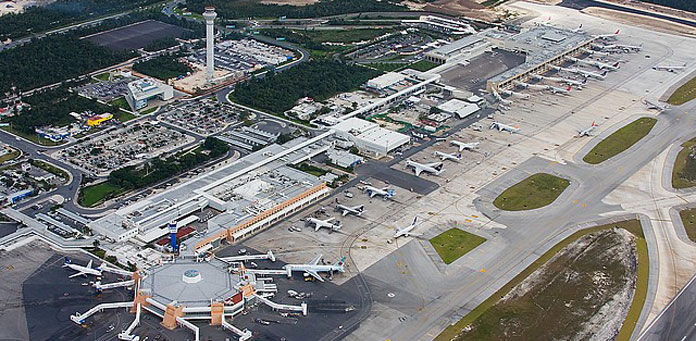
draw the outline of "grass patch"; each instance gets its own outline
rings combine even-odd
[[[692,148],[696,143],[696,137],[680,145],[683,147],[678,154],[675,160],[672,172],[672,187],[678,189],[693,187],[696,183],[696,161],[688,156],[691,154]]]
[[[634,144],[647,135],[656,123],[658,119],[645,117],[632,122],[616,131],[596,145],[582,160],[590,164],[598,164],[620,153],[629,148]]]
[[[123,123],[134,119],[138,117],[133,114],[119,109],[119,111],[118,112],[114,114],[114,118]]]
[[[160,106],[155,106],[140,112],[141,115],[146,115],[155,112],[159,107]]]
[[[573,242],[586,235],[617,227],[625,229],[636,236],[637,257],[638,261],[636,287],[631,305],[616,340],[629,340],[630,336],[634,329],[641,312],[647,294],[649,267],[647,246],[639,220],[629,220],[623,222],[607,224],[577,231],[557,244],[515,277],[455,324],[451,325],[435,338],[435,341],[449,341],[456,338],[465,328],[493,310],[500,298],[504,296],[535,271],[547,262],[560,251]]]
[[[303,164],[291,166],[294,168],[309,174],[319,177],[324,175],[329,172],[329,171],[319,167],[305,163],[301,163]]]
[[[80,205],[86,207],[92,207],[110,198],[118,195],[124,191],[124,189],[118,186],[114,185],[107,181],[95,185],[84,187],[81,192],[79,200]]]
[[[130,107],[124,96],[122,96],[109,101],[108,104],[110,105],[117,108],[121,108],[126,110],[130,110]]]
[[[100,81],[109,81],[110,79],[110,73],[108,72],[104,72],[106,73],[103,73],[93,76],[94,78],[99,80]]]
[[[425,60],[420,60],[420,61],[413,63],[406,67],[407,68],[413,69],[419,71],[424,72],[434,68],[440,65],[436,63]]]
[[[669,98],[666,102],[672,105],[680,105],[685,103],[696,98],[696,76],[686,83],[679,87]]]
[[[18,150],[14,149],[12,149],[12,151],[4,155],[0,156],[0,164],[14,159],[20,156],[20,152]]]
[[[538,173],[529,177],[507,189],[495,199],[493,203],[495,207],[503,210],[512,211],[529,210],[539,208],[551,204],[570,184],[569,180],[545,173]]]
[[[445,263],[449,264],[453,262],[486,241],[486,239],[477,235],[466,232],[456,228],[452,228],[429,240],[432,245]]]
[[[690,209],[686,209],[679,212],[683,224],[687,234],[690,240],[696,242],[696,208],[692,208]]]

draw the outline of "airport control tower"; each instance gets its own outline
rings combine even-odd
[[[217,15],[213,7],[206,7],[203,16],[205,20],[206,24],[206,69],[207,73],[206,78],[207,82],[212,82],[214,75],[214,20]]]
[[[170,235],[170,245],[172,249],[175,253],[178,249],[177,240],[177,234],[178,230],[177,223],[176,221],[173,221],[168,224],[168,228]]]

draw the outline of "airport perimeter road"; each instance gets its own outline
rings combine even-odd
[[[686,341],[689,340],[696,340],[696,275],[687,284],[679,293],[648,327],[646,331],[639,337],[638,341],[651,341],[674,340]]]

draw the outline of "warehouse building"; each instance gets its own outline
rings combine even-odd
[[[488,80],[487,91],[506,89],[513,87],[515,81],[525,82],[534,74],[540,74],[551,70],[551,66],[561,64],[569,57],[576,57],[580,55],[597,39],[591,35],[544,25],[541,25],[515,35],[499,30],[489,30],[480,33],[492,44],[502,49],[525,54],[525,63],[502,73]]]
[[[477,47],[483,46],[486,42],[485,38],[479,35],[471,35],[458,40],[428,52],[425,55],[425,60],[439,64],[443,64],[466,51],[471,50]]]
[[[374,157],[384,156],[391,151],[404,145],[410,142],[410,136],[396,132],[380,127],[378,124],[361,119],[353,117],[345,120],[332,127],[335,130],[338,137],[352,141],[361,152]]]
[[[126,99],[132,110],[138,110],[147,106],[149,101],[156,98],[166,101],[173,98],[173,87],[165,84],[157,83],[150,79],[145,78],[131,82],[127,84],[127,94]]]
[[[455,116],[456,115],[460,120],[479,111],[480,109],[477,104],[471,103],[457,99],[452,99],[436,107],[444,113]]]

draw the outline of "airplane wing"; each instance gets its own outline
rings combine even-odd
[[[416,176],[420,176],[421,172],[422,172],[422,168],[417,166],[415,167],[414,168],[415,174]]]
[[[370,191],[370,196],[369,194],[370,198],[373,198],[376,194],[376,192],[374,191]]]
[[[79,272],[77,273],[76,273],[72,275],[71,275],[68,277],[69,279],[84,275],[87,275],[83,272]]]
[[[436,168],[442,165],[444,163],[440,162],[434,162],[436,163],[431,163],[427,165],[430,167]]]
[[[305,270],[305,272],[313,277],[318,280],[322,282],[324,282],[324,279],[316,272],[312,270]]]
[[[321,225],[317,223],[315,223],[315,232],[319,230],[321,227]]]
[[[344,209],[342,212],[342,216],[344,216],[344,217],[351,212],[347,211],[349,210]]]
[[[88,265],[87,263],[86,268],[92,268],[93,260],[89,260]]]
[[[322,258],[322,254],[318,254],[310,263],[312,265],[317,265],[321,259]]]
[[[459,152],[462,152],[465,148],[465,146],[463,145],[459,145]]]

